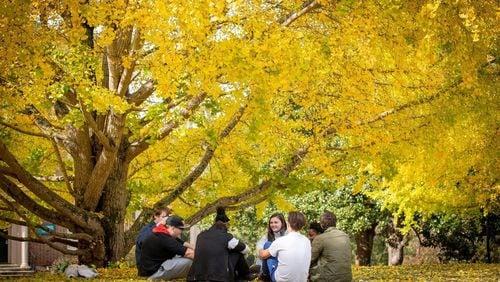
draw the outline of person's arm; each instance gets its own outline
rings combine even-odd
[[[313,266],[318,260],[323,250],[323,246],[322,239],[320,236],[316,236],[314,240],[312,241],[311,254],[311,266]]]
[[[194,250],[194,246],[191,244],[187,242],[184,242],[183,245],[184,246],[188,248],[189,249],[190,249]]]
[[[187,248],[185,254],[184,252],[184,256],[185,258],[194,259],[194,250],[191,248]]]
[[[264,260],[270,257],[278,257],[279,251],[284,249],[283,248],[282,242],[280,239],[282,238],[278,238],[266,249],[259,249],[259,257]]]
[[[259,249],[263,249],[265,242],[266,244],[267,239],[267,235],[262,236],[257,242],[256,245],[257,254],[258,256],[258,251]]]
[[[139,233],[137,238],[136,243],[138,246],[142,245],[142,243],[145,239],[147,237],[151,234],[152,234],[152,229],[157,225],[153,222],[149,223],[141,229]]]
[[[267,240],[267,235],[265,235],[261,237],[260,240],[257,241],[255,251],[256,249],[256,254],[257,258],[256,263],[258,265],[262,265],[262,259],[260,259],[259,252],[259,250],[263,248],[265,243]]]
[[[185,246],[185,242],[183,241],[179,238],[173,237],[174,240],[170,240],[164,241],[165,247],[165,249],[169,249],[170,250],[176,254],[187,258],[193,259],[194,255],[194,250]]]
[[[258,252],[259,257],[264,260],[265,259],[269,258],[271,255],[268,249],[259,249]]]
[[[249,248],[246,244],[239,240],[234,237],[232,237],[228,242],[228,246],[227,244],[228,249],[235,252],[239,252],[243,254],[245,254],[249,253],[250,249]]]

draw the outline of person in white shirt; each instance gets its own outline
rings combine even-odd
[[[278,258],[278,265],[276,269],[270,269],[271,275],[272,282],[283,282],[287,281],[294,282],[306,282],[308,277],[311,257],[311,245],[309,239],[298,232],[306,226],[306,218],[301,212],[293,211],[288,214],[287,226],[288,224],[288,234],[275,240],[267,250],[259,249],[259,256],[262,260],[272,256]]]

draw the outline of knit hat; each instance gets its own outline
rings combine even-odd
[[[230,220],[227,216],[223,207],[218,207],[217,209],[217,213],[215,219],[216,222],[219,221],[226,223],[230,221]]]

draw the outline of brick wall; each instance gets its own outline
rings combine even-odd
[[[51,266],[54,260],[63,255],[62,253],[44,244],[29,242],[30,263],[34,266]]]
[[[51,266],[54,260],[64,255],[62,253],[56,250],[45,244],[30,242],[29,245],[30,263],[34,266]],[[55,230],[57,232],[63,233],[67,232],[67,229],[56,225]]]

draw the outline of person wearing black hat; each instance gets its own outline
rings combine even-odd
[[[182,218],[176,215],[173,215],[159,222],[155,228],[153,228],[153,233],[146,238],[142,245],[142,254],[137,265],[139,276],[146,277],[150,279],[167,279],[185,278],[189,272],[194,254],[194,250],[190,248],[188,243],[181,240],[180,236],[184,229],[189,227],[184,223]]]
[[[196,243],[194,259],[186,281],[246,281],[253,280],[257,275],[251,273],[247,262],[243,256],[249,252],[248,246],[228,232],[228,223],[230,220],[225,213],[224,208],[218,207],[215,222],[212,227],[200,233],[197,238]]]

